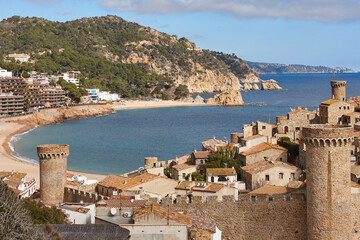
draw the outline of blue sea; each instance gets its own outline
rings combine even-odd
[[[331,98],[331,92],[330,81],[334,79],[332,74],[279,74],[277,75],[261,75],[262,80],[274,79],[286,90],[280,91],[251,91],[242,93],[243,98],[246,103],[265,103],[266,106],[251,105],[234,107],[203,106],[143,109],[137,109],[119,110],[106,116],[75,120],[70,120],[60,124],[41,126],[29,132],[14,137],[11,144],[17,157],[27,161],[37,162],[36,146],[41,144],[60,143],[70,145],[70,155],[68,159],[68,169],[103,174],[120,174],[134,170],[142,166],[144,157],[155,156],[162,160],[167,160],[190,153],[196,148],[201,150],[201,142],[214,136],[218,139],[229,139],[232,132],[241,132],[243,124],[254,122],[258,120],[275,123],[275,117],[279,115],[286,115],[290,108],[299,106],[308,107],[310,111],[316,109],[320,102]],[[336,74],[336,80],[348,80],[347,97],[360,96],[360,74]]]

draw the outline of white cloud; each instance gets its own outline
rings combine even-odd
[[[239,18],[284,18],[302,20],[309,20],[323,22],[358,20],[360,19],[360,0],[98,0],[100,5],[105,8],[122,12],[135,12],[149,14],[166,14],[186,12],[210,12],[233,15]],[[33,0],[36,1],[46,1],[44,0]]]

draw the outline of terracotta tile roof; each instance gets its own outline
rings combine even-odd
[[[263,137],[265,136],[261,135],[257,134],[258,135],[255,135],[244,138],[242,139],[245,141],[251,140]]]
[[[133,219],[135,220],[141,217],[148,215],[152,213],[159,216],[167,219],[168,218],[171,220],[184,225],[188,226],[192,226],[192,221],[191,217],[186,215],[169,209],[158,205],[150,205],[152,206],[148,206],[135,210],[133,215]]]
[[[22,181],[21,180],[21,179],[13,177],[6,177],[6,180],[3,182],[11,182],[15,184],[19,185],[24,182]]]
[[[195,158],[197,159],[201,158],[199,159],[204,159],[209,157],[207,156],[211,153],[208,151],[198,151],[193,153]]]
[[[360,188],[360,184],[356,183],[352,181],[351,182],[351,187],[358,188]]]
[[[328,107],[329,106],[332,104],[339,102],[339,100],[334,99],[331,99],[327,100],[321,103],[320,106]]]
[[[268,143],[263,142],[251,148],[246,151],[242,152],[241,155],[247,156],[253,154],[266,150],[271,149],[277,149],[279,150],[286,151],[288,150],[278,145],[272,145]]]
[[[175,187],[175,189],[182,190],[190,190],[191,188],[192,185],[193,187],[194,183],[195,182],[187,181],[182,181],[179,185]]]
[[[299,168],[295,166],[288,163],[277,161],[264,161],[266,160],[242,167],[241,169],[246,172],[250,174],[254,174],[265,170],[274,167],[279,167],[288,168],[294,170],[298,170]]]
[[[298,180],[294,180],[290,182],[286,185],[286,187],[293,188],[298,188],[302,186],[303,186],[304,182]]]
[[[27,175],[26,173],[14,172],[0,172],[0,178],[2,178],[10,176],[21,179],[22,178],[26,176]]]
[[[209,175],[237,175],[236,170],[233,168],[207,168],[206,170],[206,174]]]
[[[210,192],[215,193],[222,189],[224,186],[224,184],[217,183],[199,182],[191,181],[193,182],[188,181],[184,181],[179,184],[179,185],[175,187],[175,190],[188,190],[202,192]]]
[[[76,183],[72,181],[67,180],[66,183],[66,185],[74,186],[79,187],[83,184],[79,183]]]
[[[200,216],[192,212],[189,212],[185,211],[184,214],[185,214],[190,217],[191,217],[192,221],[192,226],[196,227],[197,228],[205,230],[210,231],[213,233],[217,232],[216,231],[216,223],[213,219],[202,216]]]
[[[132,178],[128,178],[114,175],[110,175],[100,182],[99,185],[106,187],[111,187],[116,188],[122,190],[128,189],[154,180],[160,178],[164,178],[153,174],[147,173],[145,173]],[[166,179],[169,179],[165,177],[163,177]]]
[[[191,168],[196,168],[196,165],[188,164],[189,163],[184,163],[182,164],[175,165],[171,168],[177,169],[175,170],[179,171]]]
[[[8,176],[11,175],[11,172],[0,172],[0,178],[3,178]]]
[[[282,186],[265,185],[255,190],[250,192],[249,194],[251,195],[264,194],[271,196],[274,194],[280,194],[288,192],[293,189],[293,188]]]
[[[75,174],[69,173],[65,174],[67,175],[67,178],[72,178],[74,175]]]
[[[123,182],[129,180],[127,179],[129,178],[116,175],[111,175],[111,174],[109,175],[101,181],[100,180],[99,185],[106,187],[115,187]]]

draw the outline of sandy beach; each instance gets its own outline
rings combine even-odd
[[[27,173],[27,180],[35,179],[38,187],[39,187],[40,179],[39,172],[40,170],[39,165],[34,164],[23,161],[20,160],[11,155],[11,150],[8,143],[14,135],[22,133],[31,129],[37,125],[35,124],[30,124],[28,119],[32,117],[30,114],[25,116],[18,116],[14,117],[0,118],[0,144],[1,142],[0,151],[0,171],[14,171]],[[188,106],[192,106],[207,105],[205,104],[201,104],[189,103],[174,101],[133,101],[135,102],[116,103],[112,105],[114,110],[121,109],[146,108],[167,107]],[[67,171],[74,174],[85,176],[90,179],[102,180],[106,175],[78,172],[74,171]],[[52,114],[51,112],[47,114]]]
[[[167,101],[132,101],[121,103],[114,103],[113,105],[115,110],[120,109],[130,109],[135,108],[133,109],[140,108],[151,108],[168,107],[172,107],[191,106],[204,106],[207,104],[203,103],[192,103],[169,100]]]

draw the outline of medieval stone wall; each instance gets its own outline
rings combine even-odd
[[[306,203],[303,194],[294,194],[290,195],[279,195],[272,198],[264,195],[253,196],[247,195],[240,195],[238,202],[231,196],[224,196],[222,202],[217,201],[216,197],[210,197],[204,198],[194,196],[189,204],[187,198],[176,198],[175,203],[169,199],[162,199],[161,204],[166,207],[166,203],[170,203],[170,208],[177,211],[192,211],[196,214],[214,219],[218,227],[222,232],[225,239],[253,240],[264,239],[278,239],[297,240],[306,239]]]

